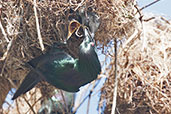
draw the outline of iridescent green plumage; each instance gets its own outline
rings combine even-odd
[[[60,44],[60,43],[56,46],[55,46],[48,52],[30,61],[29,63],[34,69],[35,70],[31,70],[25,78],[13,97],[12,99],[16,99],[20,95],[25,93],[34,87],[38,82],[42,81],[46,81],[57,88],[70,92],[75,92],[79,91],[79,88],[84,85],[96,79],[98,74],[101,72],[101,66],[97,55],[95,51],[95,47],[94,40],[91,35],[90,32],[87,27],[83,27],[83,33],[84,31],[83,38],[84,38],[82,42],[79,47],[78,58],[75,59],[75,58],[68,54],[65,50],[60,48],[60,45],[66,45],[64,44]]]

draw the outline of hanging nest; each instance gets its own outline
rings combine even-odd
[[[155,16],[155,19],[147,21],[142,21],[139,26],[135,30],[133,34],[119,47],[118,54],[118,59],[117,63],[118,67],[117,73],[118,79],[117,103],[116,110],[117,113],[126,114],[147,114],[156,113],[171,114],[171,23],[163,18],[164,17]],[[106,74],[108,77],[102,89],[101,101],[100,106],[106,105],[104,112],[106,114],[110,113],[112,109],[113,91],[115,79],[114,72],[115,67],[114,66],[115,63],[113,58],[110,64]]]
[[[119,112],[129,110],[131,114],[142,107],[148,109],[148,112],[164,112],[169,113],[171,107],[169,103],[171,100],[169,84],[171,83],[170,77],[171,71],[169,60],[171,57],[171,49],[169,43],[170,33],[169,24],[159,19],[142,23],[137,12],[136,0],[92,0],[87,1],[81,0],[59,0],[57,1],[41,0],[34,3],[35,0],[23,0],[8,1],[2,0],[0,3],[0,14],[1,18],[0,23],[0,96],[0,107],[4,103],[10,104],[5,99],[11,88],[17,88],[20,84],[30,69],[24,66],[24,63],[48,51],[53,44],[64,41],[67,35],[68,17],[70,9],[77,11],[82,7],[90,8],[100,16],[101,24],[95,36],[98,49],[102,51],[106,58],[103,67],[107,68],[101,73],[107,76],[107,80],[102,89],[101,101],[99,103],[100,107],[106,105],[105,111],[106,113],[111,111],[113,93],[114,81],[114,59],[113,46],[111,43],[116,38],[121,41],[118,54],[118,75],[119,79],[118,102],[117,107]],[[36,113],[41,104],[39,100],[44,98],[44,96],[50,96],[52,92],[55,88],[47,84],[39,84],[36,87],[26,94],[16,100],[14,106],[9,106],[8,109],[2,109],[1,112],[6,113],[10,113],[14,112],[19,113]],[[21,108],[25,103],[28,106]],[[111,61],[106,61],[108,57]]]

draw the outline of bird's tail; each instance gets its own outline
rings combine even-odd
[[[32,71],[30,71],[23,81],[19,88],[17,90],[12,99],[13,101],[15,99],[22,94],[24,94],[30,90],[39,82],[40,82],[41,77],[40,79],[39,75],[36,75],[38,74]]]

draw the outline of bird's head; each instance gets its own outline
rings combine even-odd
[[[88,27],[84,26],[83,25],[84,35],[84,39],[82,43],[80,45],[80,51],[86,53],[91,53],[89,52],[94,51],[95,46],[95,42],[93,36],[92,38],[91,33]]]
[[[90,48],[93,49],[94,49],[95,45],[94,36],[92,32],[90,31],[95,29],[91,29],[93,28],[92,27],[84,25],[85,24],[87,23],[85,23],[81,24],[81,23],[74,19],[72,20],[71,20],[68,26],[68,31],[67,42],[69,39],[73,40],[73,36],[77,38],[75,39],[81,40],[79,39],[83,39],[84,40],[80,42],[83,42],[80,44],[80,48],[89,50]],[[97,28],[95,27],[96,30]],[[91,24],[91,21],[90,22]]]
[[[89,30],[89,34],[91,34],[91,37],[95,38],[94,37],[95,33],[97,30],[100,24],[100,17],[94,12],[93,12],[89,9],[85,10],[87,9],[84,7],[80,8],[77,12],[73,13],[76,15],[69,16],[69,20],[70,20],[68,27],[68,33],[67,38],[66,40],[70,39],[73,34],[76,35],[76,38],[79,38],[84,36],[84,32],[86,32],[81,28],[84,28],[85,25]]]

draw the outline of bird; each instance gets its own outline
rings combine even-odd
[[[67,113],[71,114],[72,112],[72,108],[74,104],[75,97],[75,93],[68,92],[61,90],[59,90],[55,89],[53,93],[53,96],[51,97],[47,97],[49,98],[45,99],[42,101],[40,109],[38,110],[38,114],[63,114],[64,112]]]
[[[101,70],[101,65],[96,52],[95,49],[95,43],[94,39],[91,35],[89,29],[85,26],[80,24],[77,28],[78,29],[73,29],[75,35],[75,32],[79,29],[83,30],[83,40],[79,46],[78,58],[75,58],[70,55],[60,48],[59,47],[64,44],[60,43],[46,53],[28,62],[28,64],[32,67],[33,67],[29,73],[27,75],[15,93],[12,99],[13,100],[15,99],[22,94],[24,94],[30,90],[38,83],[41,81],[46,81],[57,88],[69,92],[78,92],[80,87],[96,79],[98,74],[100,74]],[[75,22],[77,21],[72,21]]]

